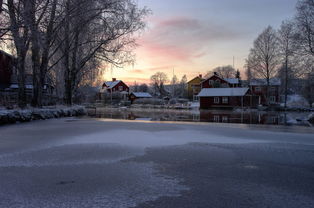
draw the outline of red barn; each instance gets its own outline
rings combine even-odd
[[[199,93],[200,103],[200,108],[202,109],[217,108],[229,108],[246,106],[250,106],[251,104],[251,99],[250,92],[249,88],[203,88],[201,92]]]
[[[238,78],[226,78],[226,79],[219,77],[215,72],[214,75],[207,79],[202,82],[202,88],[231,88],[240,87],[240,82]]]
[[[113,78],[112,81],[108,81],[104,82],[103,86],[102,84],[102,89],[107,91],[108,93],[117,92],[129,92],[129,88],[124,82],[120,80],[116,80],[116,78]]]

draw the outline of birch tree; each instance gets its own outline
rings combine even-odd
[[[280,61],[279,52],[278,38],[277,37],[276,32],[270,25],[262,32],[254,42],[253,47],[250,51],[249,58],[248,62],[250,63],[250,69],[252,74],[254,74],[254,78],[260,78],[266,80],[266,86],[267,90],[266,97],[267,102],[269,105],[269,93],[270,79],[276,75]]]

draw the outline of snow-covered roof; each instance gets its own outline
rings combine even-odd
[[[121,82],[121,80],[117,80],[115,81],[107,81],[106,80],[105,85],[110,89],[114,87],[119,83]]]
[[[226,97],[239,96],[243,96],[248,92],[249,88],[203,88],[199,94],[198,93],[198,97],[213,97],[217,96],[218,97],[222,96]]]
[[[260,86],[267,85],[267,83],[266,79],[253,79],[252,81],[251,79],[250,85],[253,86]],[[270,85],[280,86],[281,84],[281,80],[278,78],[272,78],[268,81],[270,81]]]
[[[231,84],[239,84],[239,79],[237,78],[225,78],[224,80],[230,83]]]
[[[132,93],[135,97],[140,98],[152,98],[152,95],[148,93],[144,92],[134,92]]]

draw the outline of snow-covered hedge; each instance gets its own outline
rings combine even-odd
[[[45,108],[41,109],[37,109],[17,110],[0,110],[0,125],[2,124],[6,124],[20,122],[25,122],[33,120],[42,120],[47,119],[64,117],[79,116],[86,115],[86,111],[84,107],[80,106],[76,106],[72,107],[56,108],[53,109],[49,108],[45,109]]]

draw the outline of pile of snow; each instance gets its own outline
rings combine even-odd
[[[305,98],[300,95],[296,94],[292,95],[288,95],[287,104],[288,107],[307,107],[309,106],[308,103]]]
[[[13,123],[20,122],[25,122],[33,120],[41,120],[55,118],[66,117],[77,116],[81,116],[86,114],[86,111],[84,107],[80,106],[75,106],[71,107],[64,107],[52,108],[33,109],[19,110],[6,110],[0,109],[0,125],[3,124]]]

